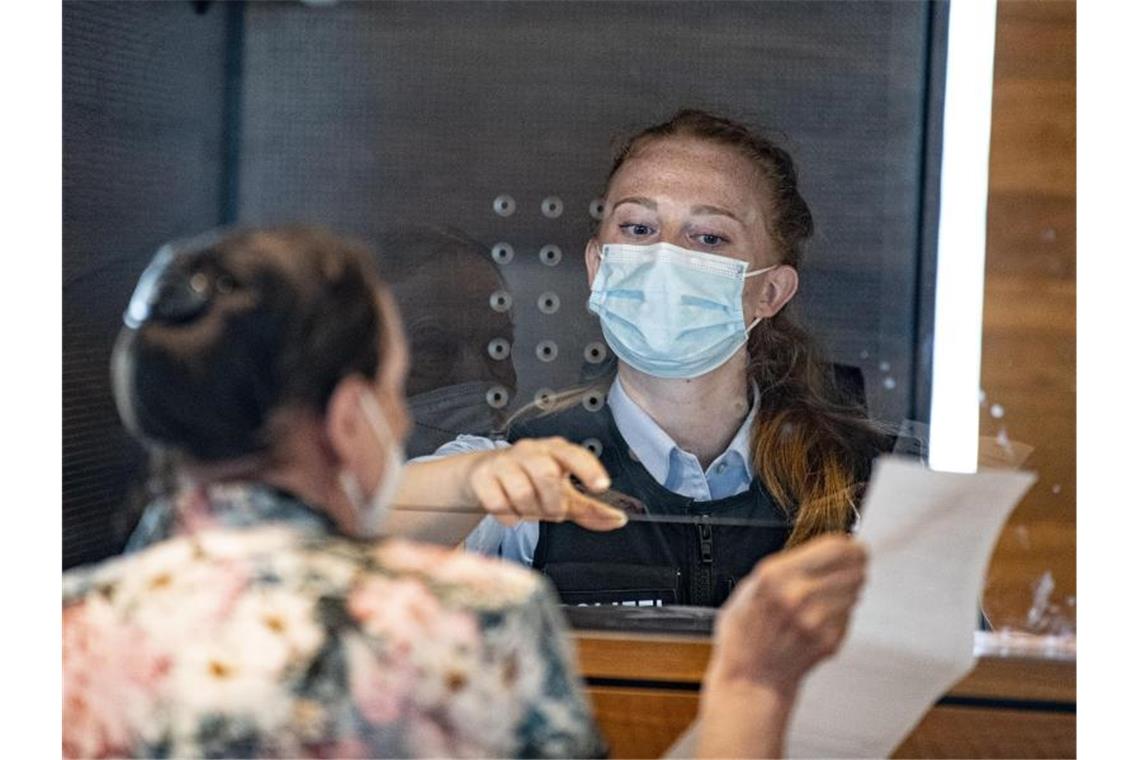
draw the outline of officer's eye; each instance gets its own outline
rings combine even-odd
[[[714,247],[728,242],[728,240],[721,236],[709,233],[703,233],[696,236],[698,243],[707,247]]]
[[[626,234],[632,237],[645,237],[650,235],[653,233],[653,229],[649,225],[637,223],[627,223],[627,224],[618,225]]]

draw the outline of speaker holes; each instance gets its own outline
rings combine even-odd
[[[505,339],[501,338],[497,338],[490,341],[487,348],[488,353],[491,358],[497,360],[504,360],[510,356],[511,348],[510,343]]]
[[[509,311],[512,305],[513,301],[511,294],[504,290],[498,290],[491,294],[489,302],[492,309],[497,312],[505,312]]]
[[[541,208],[542,214],[547,218],[553,219],[559,217],[563,212],[563,202],[558,196],[549,196],[542,201]]]
[[[551,340],[544,340],[539,343],[536,348],[536,355],[540,361],[547,362],[552,362],[557,358],[558,352],[557,344]]]
[[[558,295],[552,291],[548,291],[541,294],[538,299],[537,304],[540,311],[545,314],[554,314],[560,309],[560,300]]]
[[[500,409],[506,406],[509,400],[509,391],[504,387],[500,385],[495,385],[487,391],[485,398],[489,406],[496,409]]]
[[[514,249],[509,243],[503,242],[498,242],[492,248],[492,258],[498,263],[502,265],[510,263],[514,257]]]
[[[591,364],[598,364],[604,361],[607,356],[607,349],[604,343],[599,341],[595,341],[586,345],[584,352],[584,357],[587,362]]]
[[[502,194],[495,198],[493,202],[493,209],[495,213],[502,217],[508,217],[512,215],[516,209],[516,202],[510,195]]]
[[[539,252],[540,261],[547,266],[553,267],[559,264],[562,259],[562,251],[558,245],[549,244],[542,247]]]

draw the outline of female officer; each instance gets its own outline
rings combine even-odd
[[[323,757],[597,756],[605,750],[582,692],[551,596],[537,574],[465,553],[374,538],[381,532],[399,476],[408,420],[402,391],[409,361],[393,300],[376,277],[369,254],[330,235],[304,229],[244,231],[165,248],[141,278],[113,356],[116,399],[126,426],[151,448],[178,460],[179,489],[149,507],[130,555],[65,573],[63,604],[63,752],[64,756]],[[763,563],[739,588],[721,615],[702,698],[702,755],[777,756],[799,682],[808,669],[838,646],[863,578],[863,551],[848,539],[828,538]],[[585,482],[604,475],[588,452],[565,445],[551,448]],[[606,511],[577,503],[570,515],[604,528]]]
[[[619,152],[607,182],[603,219],[585,249],[591,288],[590,309],[599,315],[604,336],[619,362],[603,408],[592,413],[579,403],[513,426],[508,437],[514,446],[463,436],[437,453],[477,452],[465,457],[411,465],[405,482],[409,488],[425,473],[455,468],[458,501],[475,498],[491,513],[509,518],[560,515],[565,468],[551,447],[564,445],[551,435],[578,441],[594,440],[616,489],[641,499],[652,513],[693,517],[696,525],[634,523],[614,533],[594,534],[572,525],[527,522],[510,528],[487,520],[467,540],[469,547],[530,563],[553,578],[566,602],[595,602],[719,604],[759,557],[823,533],[845,531],[853,522],[858,489],[868,476],[872,459],[889,443],[837,389],[830,369],[819,361],[807,335],[795,325],[785,308],[798,289],[798,268],[813,225],[810,210],[798,191],[795,167],[786,151],[740,124],[702,111],[686,110],[632,137]],[[763,525],[751,528],[717,526],[725,518]]]

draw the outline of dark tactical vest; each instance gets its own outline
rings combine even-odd
[[[560,436],[580,445],[594,440],[600,447],[599,458],[612,478],[613,488],[642,500],[651,514],[743,518],[783,523],[781,527],[747,527],[692,524],[629,523],[625,528],[609,532],[593,532],[571,523],[540,523],[539,538],[532,565],[551,579],[565,604],[616,604],[646,606],[672,605],[720,606],[737,582],[749,573],[759,560],[783,547],[791,531],[788,519],[757,479],[742,494],[713,501],[699,501],[671,492],[659,484],[637,460],[620,434],[607,405],[593,412],[578,404],[570,409],[517,423],[509,431],[508,440]]]

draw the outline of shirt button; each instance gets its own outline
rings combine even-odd
[[[719,474],[723,474],[727,468],[727,464],[724,462],[720,462],[714,470]]]

